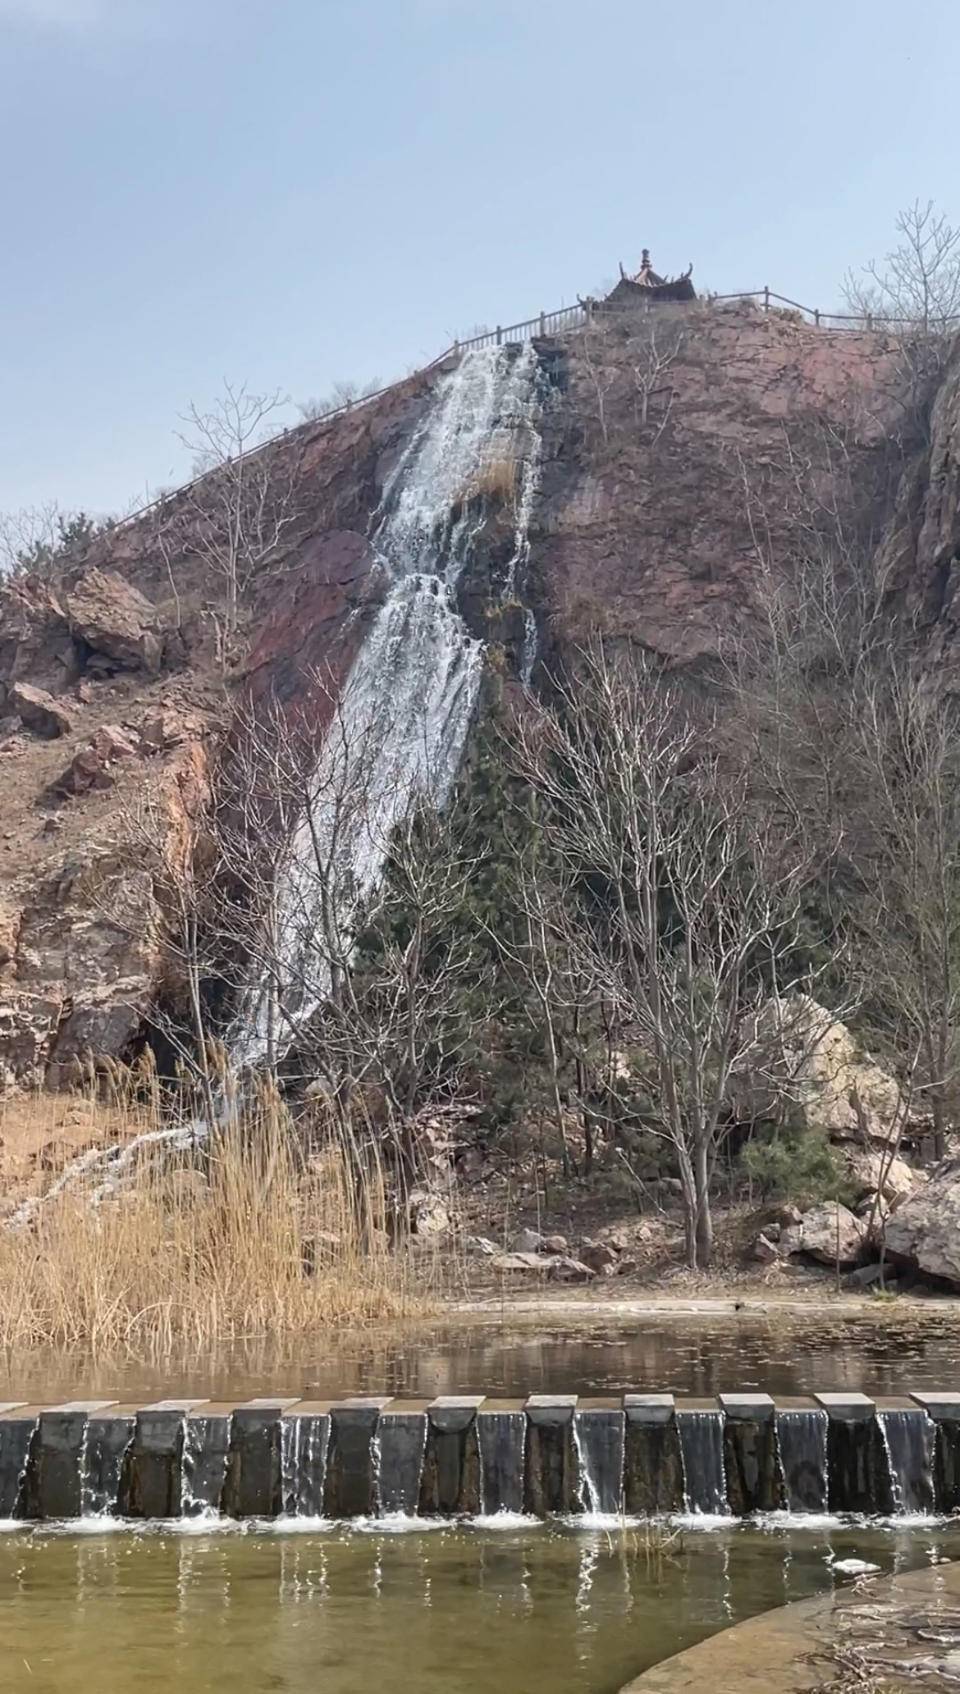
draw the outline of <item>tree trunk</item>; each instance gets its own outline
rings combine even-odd
[[[706,1143],[699,1143],[695,1149],[694,1162],[694,1174],[696,1197],[696,1268],[707,1269],[712,1261],[713,1245],[713,1228],[709,1192],[709,1163]]]
[[[698,1212],[696,1183],[693,1169],[686,1149],[682,1147],[678,1149],[678,1167],[681,1186],[684,1217],[685,1255],[688,1268],[698,1269]]]

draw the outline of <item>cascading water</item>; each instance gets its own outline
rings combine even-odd
[[[231,1421],[227,1417],[195,1415],[185,1418],[181,1465],[181,1516],[186,1517],[214,1516],[219,1514],[227,1470]]]
[[[825,1513],[828,1505],[828,1416],[824,1410],[818,1408],[779,1410],[776,1417],[776,1437],[786,1506],[789,1511],[803,1513]]]
[[[329,1415],[324,1414],[285,1417],[281,1422],[281,1480],[283,1513],[290,1517],[322,1518],[326,1463],[330,1431]]]
[[[116,1517],[121,1512],[121,1486],[126,1458],[134,1437],[135,1421],[132,1416],[119,1415],[87,1420],[80,1454],[81,1498],[80,1514],[84,1518]]]
[[[622,1509],[625,1421],[622,1411],[596,1409],[575,1414],[573,1422],[573,1439],[579,1467],[581,1508],[591,1515],[617,1515]]]
[[[379,881],[393,830],[420,792],[443,806],[457,774],[479,690],[484,646],[469,632],[455,605],[455,590],[483,521],[485,479],[506,465],[513,479],[515,508],[514,547],[500,592],[513,594],[527,561],[529,524],[541,459],[539,368],[531,347],[472,349],[440,383],[432,405],[385,487],[373,543],[390,585],[344,685],[312,785],[313,805],[295,834],[275,891],[270,959],[251,958],[251,981],[226,1041],[235,1068],[252,1069],[283,1056],[329,992],[331,950],[348,955],[357,913]],[[118,1188],[146,1151],[189,1152],[207,1133],[199,1121],[143,1134],[128,1142],[86,1152],[68,1165],[45,1196],[26,1199],[10,1219],[13,1228],[30,1224],[42,1202],[79,1183],[90,1183],[94,1203]],[[532,669],[536,638],[534,623],[531,652],[524,655],[524,671]],[[326,943],[320,942],[322,913],[328,925]]]
[[[484,519],[484,486],[505,464],[514,480],[516,511],[514,549],[503,590],[510,593],[526,561],[528,528],[540,461],[538,366],[533,349],[490,348],[469,352],[441,382],[436,400],[386,485],[373,544],[391,585],[347,678],[312,781],[312,804],[294,837],[276,889],[268,971],[255,961],[257,987],[245,998],[228,1044],[237,1067],[256,1067],[270,1055],[281,1057],[329,992],[332,956],[349,954],[357,913],[379,881],[393,830],[420,793],[441,806],[448,798],[463,752],[481,680],[483,644],[470,634],[456,606],[455,590]]]
[[[39,1431],[39,1416],[28,1418],[13,1418],[0,1420],[0,1519],[13,1518],[22,1503],[30,1460]]]
[[[934,1460],[936,1429],[934,1422],[921,1410],[880,1410],[877,1415],[888,1462],[895,1511],[898,1515],[931,1513],[934,1506]]]
[[[524,1502],[524,1475],[527,1420],[523,1411],[500,1411],[487,1413],[478,1420],[478,1437],[480,1457],[480,1508],[482,1516],[522,1514]]]
[[[684,1484],[684,1499],[686,1511],[697,1516],[729,1516],[723,1449],[723,1413],[711,1411],[684,1411],[677,1413],[676,1421],[680,1444]]]

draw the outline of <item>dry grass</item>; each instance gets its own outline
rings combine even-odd
[[[359,1186],[349,1175],[346,1160],[334,1145],[307,1159],[280,1103],[262,1099],[199,1153],[160,1158],[148,1149],[116,1191],[92,1203],[89,1190],[75,1184],[42,1202],[25,1228],[0,1227],[0,1346],[14,1348],[49,1345],[159,1352],[252,1336],[326,1331],[413,1316],[428,1309],[429,1268],[392,1246],[387,1232],[388,1202],[382,1175],[374,1168]],[[126,1140],[157,1123],[145,1108],[99,1108],[86,1102],[81,1111],[89,1141]],[[45,1102],[21,1103],[24,1132],[35,1138],[37,1119],[50,1122]],[[4,1154],[16,1136],[18,1108],[6,1106]],[[50,1187],[59,1163],[47,1140],[45,1184]],[[63,1157],[77,1152],[75,1137]]]

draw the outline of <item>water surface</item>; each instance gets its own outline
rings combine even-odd
[[[481,1321],[465,1315],[459,1322],[321,1338],[315,1345],[304,1339],[257,1338],[145,1362],[129,1356],[92,1359],[84,1353],[50,1350],[5,1355],[0,1366],[0,1398],[46,1402],[98,1396],[129,1400],[184,1394],[239,1399],[271,1393],[320,1397],[373,1392],[415,1397],[458,1392],[513,1397],[533,1392],[612,1393],[661,1390],[694,1396],[755,1388],[782,1395],[851,1388],[875,1394],[899,1394],[910,1388],[960,1388],[960,1324],[952,1309],[905,1315],[888,1306],[879,1318],[835,1316],[816,1309],[801,1317],[774,1311],[768,1316],[717,1317],[684,1311],[609,1325],[600,1306],[592,1323],[571,1324],[548,1312],[536,1320]]]
[[[827,1527],[763,1531],[754,1526],[684,1533],[662,1560],[644,1555],[643,1531],[577,1532],[562,1526],[523,1526],[511,1530],[447,1527],[390,1534],[383,1531],[173,1533],[168,1530],[90,1534],[12,1532],[0,1537],[0,1689],[41,1694],[164,1694],[174,1687],[188,1694],[364,1694],[381,1686],[396,1694],[613,1694],[632,1676],[669,1654],[754,1613],[831,1587],[833,1559],[857,1555],[888,1570],[922,1564],[953,1546],[956,1531]]]

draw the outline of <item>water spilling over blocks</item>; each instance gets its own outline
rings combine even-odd
[[[602,1399],[532,1393],[524,1402],[447,1394],[427,1403],[373,1395],[329,1402],[267,1396],[240,1404],[173,1398],[142,1406],[90,1400],[47,1407],[8,1402],[0,1407],[0,1516],[35,1521],[111,1518],[164,1520],[206,1514],[238,1519],[365,1519],[393,1515],[460,1518],[495,1514],[740,1517],[780,1510],[796,1513],[934,1514],[960,1510],[960,1392],[946,1390],[877,1401],[858,1393],[828,1393],[777,1401],[763,1393],[723,1393],[718,1399],[688,1400],[657,1392]]]

